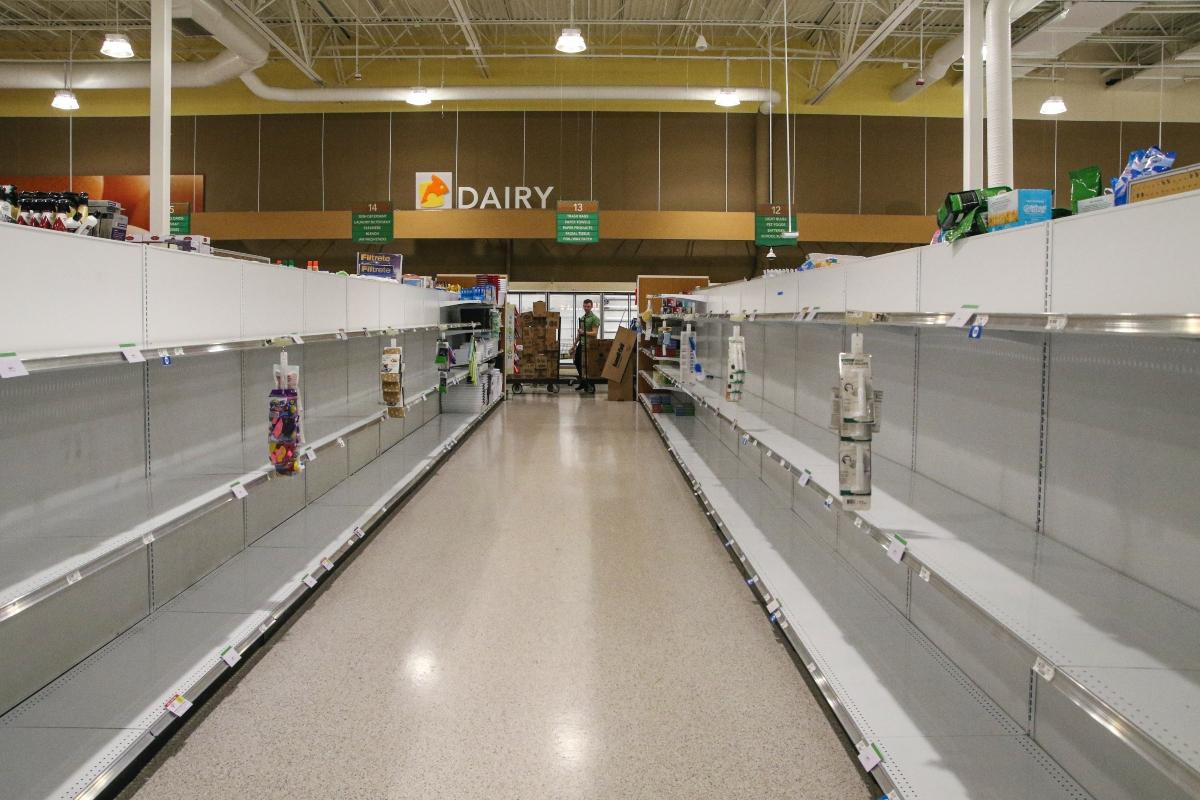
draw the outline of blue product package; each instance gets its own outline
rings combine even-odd
[[[1000,230],[1050,220],[1052,216],[1052,192],[1048,189],[1019,189],[995,195],[988,199],[987,226],[989,231]]]

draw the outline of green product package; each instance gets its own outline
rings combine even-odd
[[[1100,167],[1096,165],[1092,165],[1075,170],[1069,171],[1071,206],[1072,213],[1078,213],[1078,201],[1098,197],[1102,192],[1102,179]]]
[[[1010,187],[1003,186],[949,193],[937,214],[939,228],[944,232],[942,241],[951,242],[964,237],[987,232],[986,218],[987,200],[1000,193],[1011,191]]]

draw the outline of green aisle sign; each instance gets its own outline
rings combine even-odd
[[[772,247],[789,246],[797,246],[798,240],[794,238],[783,238],[783,232],[789,230],[798,231],[795,214],[789,219],[786,212],[786,206],[775,204],[764,204],[757,207],[755,217],[755,245]]]
[[[185,236],[191,234],[190,225],[190,202],[174,202],[169,207],[169,233],[173,236]]]
[[[595,243],[599,241],[599,208],[598,201],[559,201],[557,205],[556,238],[557,243],[578,244]]]
[[[394,238],[394,219],[392,202],[378,201],[352,205],[351,214],[352,240],[358,243],[390,243]]]

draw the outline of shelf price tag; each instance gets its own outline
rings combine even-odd
[[[898,535],[893,535],[892,541],[888,548],[887,553],[889,559],[898,564],[900,563],[906,551],[907,541],[902,537]]]
[[[946,323],[946,327],[960,328],[965,327],[972,317],[974,317],[978,311],[979,305],[963,305],[956,311]]]
[[[302,582],[310,588],[314,588],[317,584],[316,578],[309,574],[303,575]]]
[[[808,321],[815,321],[820,310],[820,306],[814,306],[806,310],[803,320]]]
[[[192,707],[192,703],[180,694],[175,694],[164,706],[167,711],[177,718],[181,717]]]
[[[233,494],[237,499],[243,499],[248,496],[248,492],[244,486],[239,482],[234,482],[230,487]]]
[[[336,439],[336,443],[339,448],[346,448],[346,443],[343,437],[339,437]]]
[[[807,486],[812,478],[812,474],[810,470],[804,469],[797,478],[798,485],[802,487]]]
[[[856,516],[854,520],[854,526],[859,529],[863,529],[863,518]]]
[[[919,572],[919,576],[921,580],[928,583],[931,577],[931,573],[928,567],[922,566]]]
[[[150,545],[155,541],[155,537],[152,532],[148,532],[141,537],[141,541],[146,545]]]
[[[828,510],[832,511],[834,502],[832,495],[828,495],[824,501],[824,507]]]
[[[2,353],[0,356],[0,379],[23,377],[29,374],[23,363],[16,353]]]
[[[332,571],[334,567],[333,563],[330,559],[326,557],[321,559],[320,563],[322,567],[326,569],[326,571]]]
[[[82,576],[80,570],[75,570],[66,576],[66,580],[68,585],[72,585],[77,582],[81,580]]]
[[[1053,680],[1056,672],[1055,668],[1051,664],[1039,656],[1035,662],[1033,669],[1038,675],[1048,682]]]
[[[315,449],[310,447],[305,451],[305,455],[308,461],[314,461],[317,456]]]
[[[352,533],[356,538],[360,540],[365,538],[365,533],[360,526],[355,526]]]
[[[882,755],[873,743],[863,745],[858,754],[858,759],[860,763],[867,772],[871,771],[883,761]]]
[[[237,649],[231,645],[220,652],[220,657],[229,667],[233,667],[241,660],[241,656]]]
[[[1049,316],[1046,321],[1045,330],[1058,331],[1065,330],[1068,320],[1067,314],[1055,314]]]
[[[133,342],[119,345],[120,351],[128,363],[144,363],[145,359],[142,353]]]
[[[293,342],[298,345],[303,345],[304,341],[302,337],[298,334],[292,334],[290,337]]]

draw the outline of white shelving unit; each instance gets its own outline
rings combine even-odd
[[[708,448],[676,446],[681,421],[655,419],[695,476],[711,466],[714,437],[749,476],[699,478],[733,540],[750,542],[746,556],[771,576],[775,597],[784,605],[842,605],[844,594],[787,554],[806,535],[832,548],[838,569],[847,569],[894,610],[887,627],[917,631],[1016,726],[1035,760],[1052,758],[1096,798],[1200,797],[1200,596],[1188,568],[1200,555],[1193,521],[1200,504],[1191,486],[1200,449],[1194,402],[1200,379],[1190,366],[1200,354],[1200,275],[1190,265],[1199,247],[1200,192],[1129,207],[892,254],[836,267],[708,288],[706,314],[694,315],[701,361],[715,380],[683,383],[668,363],[653,368],[695,398],[707,426]],[[836,438],[828,429],[829,393],[848,331],[862,331],[884,395],[883,428],[875,443],[873,498],[868,511],[843,510],[837,500]],[[828,682],[843,684],[864,716],[901,727],[918,722],[928,710],[874,699],[867,710],[853,698],[871,693],[859,683],[873,680],[890,696],[887,680],[836,660],[828,662]],[[892,750],[883,770],[902,772],[923,797],[976,797],[924,770],[932,762],[918,750]],[[724,342],[737,323],[747,340],[748,376],[740,404],[719,397]],[[937,762],[965,786],[1011,787],[1010,796],[1024,796],[1014,777],[997,771],[995,784],[968,782],[969,767],[951,758]],[[947,323],[963,305],[976,305],[982,339]],[[754,517],[768,495],[783,505],[781,535]],[[899,564],[886,551],[898,534],[908,542]],[[1139,241],[1148,232],[1156,237],[1150,259]],[[859,635],[838,619],[840,636]],[[761,534],[777,552],[752,544]],[[881,642],[897,634],[871,627]]]
[[[18,264],[35,263],[44,269],[12,269],[0,279],[0,352],[16,352],[30,375],[0,381],[0,444],[10,456],[0,460],[0,729],[1,795],[19,797],[93,797],[156,739],[169,734],[176,718],[163,705],[177,693],[196,701],[227,668],[220,651],[231,644],[239,654],[256,645],[495,405],[467,414],[442,414],[435,357],[437,337],[470,330],[444,319],[445,294],[391,283],[101,241],[9,225],[0,227],[0,246]],[[303,472],[281,477],[266,462],[266,397],[281,350],[301,372]],[[407,416],[389,419],[378,397],[381,348],[393,342],[404,346]],[[450,387],[466,380],[462,367],[447,376]]]

